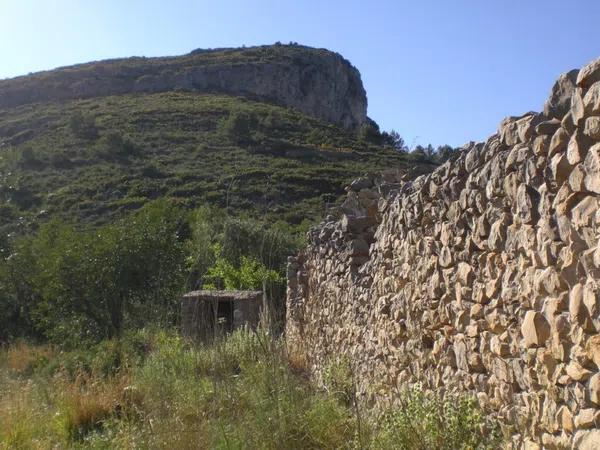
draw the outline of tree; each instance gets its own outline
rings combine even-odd
[[[435,150],[433,146],[430,144],[429,144],[424,148],[424,152],[427,158],[431,159],[435,154]]]
[[[437,160],[440,162],[445,162],[458,152],[460,150],[447,145],[442,145],[437,148],[436,153]]]
[[[400,152],[407,152],[408,148],[404,140],[399,133],[392,129],[389,133],[385,132],[382,133],[382,144],[385,146],[389,146],[395,149]]]
[[[425,147],[421,146],[422,145],[419,145],[415,146],[411,153],[412,155],[418,159],[426,159],[427,155]]]
[[[291,231],[275,226],[268,225],[256,220],[226,216],[222,210],[216,210],[212,208],[202,207],[194,212],[191,219],[192,239],[188,244],[190,277],[188,287],[194,289],[204,284],[204,279],[210,267],[214,265],[218,255],[226,261],[233,267],[240,267],[244,257],[257,261],[269,269],[283,274],[288,255],[296,253],[299,247],[298,240]],[[215,244],[219,246],[219,251],[215,253]]]
[[[223,288],[229,290],[239,290],[260,289],[264,282],[277,283],[283,283],[283,278],[277,271],[267,268],[265,265],[253,258],[246,256],[241,256],[239,266],[235,266],[221,255],[222,251],[220,244],[214,244],[213,249],[215,256],[215,262],[213,266],[208,269],[206,277],[208,281],[203,288],[212,289]]]
[[[367,118],[366,122],[361,125],[358,131],[358,137],[360,141],[376,144],[380,144],[382,139],[380,129],[377,123],[371,119]]]
[[[35,331],[56,342],[74,346],[87,341],[119,336],[126,327],[141,326],[150,323],[172,323],[183,283],[185,255],[183,245],[179,238],[183,219],[182,213],[167,201],[162,200],[150,204],[130,217],[116,224],[89,231],[81,231],[71,225],[56,221],[43,225],[35,236],[22,238],[17,241],[3,271],[10,283],[6,290],[22,305],[27,308],[26,314]]]
[[[243,111],[235,110],[230,112],[228,117],[220,120],[217,125],[218,131],[234,143],[238,145],[248,144],[252,142],[252,131],[257,128],[257,121],[254,116]]]
[[[38,260],[31,245],[23,245],[30,244],[30,240],[13,242],[4,237],[2,241],[2,250],[0,256],[0,342],[5,342],[17,336],[26,337],[30,339],[41,338],[41,334],[35,325],[32,312],[39,298],[32,282],[33,276],[36,272],[36,264]]]

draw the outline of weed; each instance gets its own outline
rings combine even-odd
[[[266,449],[476,449],[493,448],[498,442],[494,430],[471,401],[460,398],[441,398],[425,394],[418,389],[408,390],[396,408],[384,414],[378,423],[366,418],[356,401],[354,376],[349,361],[342,358],[329,362],[323,378],[325,388],[321,389],[290,364],[283,343],[262,332],[238,331],[209,345],[192,345],[173,332],[142,330],[85,350],[58,352],[25,344],[0,351],[0,448],[49,448]],[[31,365],[27,361],[36,360],[38,353],[51,360],[44,366]]]

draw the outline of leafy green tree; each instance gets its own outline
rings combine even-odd
[[[430,144],[428,144],[424,149],[425,155],[428,157],[426,158],[431,158],[435,155],[435,151],[434,147]]]
[[[274,270],[268,269],[265,265],[253,258],[245,256],[241,256],[239,268],[235,266],[221,255],[221,248],[219,244],[214,244],[213,249],[216,256],[214,265],[208,269],[206,278],[210,281],[203,287],[211,289],[223,288],[229,290],[243,290],[260,289],[264,282],[271,283],[282,283],[283,281],[281,274]]]
[[[428,157],[426,151],[425,147],[421,146],[422,145],[417,145],[412,149],[411,153],[411,157],[416,160],[419,161],[426,161]]]
[[[41,334],[34,323],[32,312],[39,298],[36,290],[32,283],[36,268],[37,261],[34,248],[30,244],[31,240],[21,240],[14,243],[9,242],[5,235],[0,241],[0,342],[4,342],[14,337],[20,336],[32,339],[40,338]]]
[[[188,287],[192,289],[197,288],[205,284],[203,279],[209,268],[215,264],[216,256],[214,250],[214,244],[220,245],[218,255],[234,267],[239,267],[243,257],[248,257],[261,263],[268,269],[283,273],[288,254],[295,254],[300,245],[299,240],[290,229],[279,226],[267,225],[261,221],[244,218],[238,218],[225,215],[222,210],[202,206],[191,215],[190,223],[192,238],[187,244],[188,250],[188,264],[190,276]]]
[[[2,262],[0,264],[0,343],[6,342],[18,332],[17,328],[24,329],[16,318],[19,308],[14,293],[13,287],[10,283],[11,279],[8,273],[8,266]]]
[[[150,204],[129,218],[114,225],[105,226],[93,231],[81,231],[70,225],[55,221],[41,227],[36,236],[19,239],[4,269],[4,279],[10,282],[8,289],[26,316],[34,325],[34,329],[54,341],[70,344],[120,335],[125,328],[143,326],[149,323],[172,324],[183,282],[185,262],[184,246],[179,237],[183,222],[183,214],[167,201],[162,200]]]
[[[297,240],[284,230],[269,226],[257,220],[233,218],[229,217],[224,222],[221,240],[223,256],[235,265],[240,265],[242,256],[248,256],[259,261],[269,268],[278,270],[283,268],[288,256],[295,253],[298,247]]]

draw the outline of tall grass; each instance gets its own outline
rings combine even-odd
[[[484,419],[472,404],[464,402],[452,407],[414,392],[407,395],[402,408],[390,412],[378,423],[365,419],[354,401],[353,382],[347,363],[337,362],[328,369],[324,388],[318,388],[289,363],[281,343],[264,334],[240,331],[209,346],[193,346],[172,332],[137,332],[118,341],[108,341],[86,351],[63,353],[47,347],[33,347],[22,344],[0,351],[0,448],[49,448],[204,449],[400,449],[493,448],[498,442],[486,441],[483,433]]]

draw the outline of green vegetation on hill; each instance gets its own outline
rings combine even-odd
[[[312,220],[322,215],[326,203],[335,201],[343,192],[344,185],[361,174],[393,167],[418,173],[431,170],[433,164],[387,147],[382,147],[340,128],[289,109],[235,97],[178,92],[115,96],[86,100],[27,105],[0,112],[0,225],[8,229],[20,228],[50,217],[57,217],[97,224],[110,222],[156,198],[168,197],[190,208],[205,204],[215,205],[235,214],[243,213],[272,222],[281,221],[297,225],[306,219]]]

